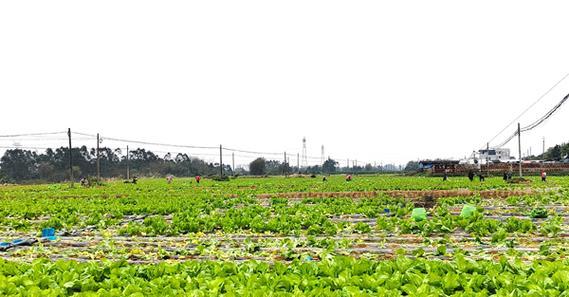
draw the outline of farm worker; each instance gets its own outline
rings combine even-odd
[[[541,178],[542,182],[546,182],[547,174],[543,169],[541,173]]]
[[[471,169],[468,174],[468,177],[471,182],[473,181],[475,175]]]
[[[448,179],[448,174],[446,170],[445,171],[443,178],[443,181],[447,181]]]
[[[346,176],[346,181],[351,181],[352,179],[352,175],[350,174]]]
[[[485,177],[481,174],[483,173],[479,173],[478,175],[480,183],[481,182],[485,181]]]
[[[503,180],[506,181],[508,180],[508,174],[509,173],[505,172],[503,174]]]
[[[198,184],[200,183],[201,177],[202,176],[198,175],[194,177],[196,178],[195,179]]]
[[[168,175],[166,178],[168,184],[172,184],[170,183],[172,182],[174,177],[172,175]]]
[[[325,175],[322,180],[324,182],[328,181],[327,180],[327,178]]]

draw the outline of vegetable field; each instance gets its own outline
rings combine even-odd
[[[569,178],[551,177],[546,184],[534,179],[528,184],[507,184],[500,178],[489,178],[483,183],[456,177],[444,182],[439,178],[385,176],[359,176],[347,183],[342,176],[332,176],[325,182],[317,178],[239,178],[224,182],[205,179],[199,185],[190,179],[176,179],[170,184],[161,179],[140,179],[137,185],[114,182],[91,188],[61,184],[28,186],[0,185],[0,242],[15,242],[19,239],[37,239],[37,242],[0,249],[0,296],[386,296],[568,296],[569,282]],[[426,208],[427,219],[417,220],[411,216],[415,208]],[[55,228],[56,238],[41,238],[44,228]]]

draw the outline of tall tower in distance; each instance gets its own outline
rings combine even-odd
[[[321,161],[320,165],[323,166],[325,159],[324,154],[325,156],[324,145],[322,145],[321,148]]]
[[[305,168],[308,167],[307,151],[306,144],[306,139],[307,138],[303,137],[302,142],[303,142],[302,153],[302,162],[301,166]]]

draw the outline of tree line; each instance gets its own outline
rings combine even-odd
[[[569,143],[564,143],[559,145],[559,144],[549,148],[544,153],[537,156],[532,156],[527,159],[530,159],[542,160],[553,161],[562,161],[568,159],[569,159]]]
[[[69,169],[69,149],[64,147],[53,149],[48,149],[43,153],[20,149],[11,149],[6,151],[0,160],[0,182],[20,182],[30,180],[40,180],[54,182],[68,180],[70,176]],[[219,164],[206,162],[200,159],[181,153],[174,155],[168,153],[163,158],[149,150],[140,148],[129,151],[128,165],[131,176],[163,176],[171,174],[177,176],[213,175],[219,173]],[[104,147],[99,149],[100,175],[105,178],[126,178],[127,158],[120,149],[115,149]],[[74,177],[78,178],[96,176],[96,150],[83,146],[71,149]],[[223,171],[232,173],[231,168],[226,165]]]
[[[104,178],[126,178],[127,164],[130,172],[130,176],[147,177],[154,177],[170,175],[184,177],[200,175],[205,176],[219,175],[220,170],[219,163],[207,162],[201,159],[185,154],[179,153],[174,155],[169,153],[162,157],[149,150],[141,148],[130,150],[127,157],[121,149],[102,147],[99,151],[100,175]],[[69,164],[69,148],[65,147],[46,150],[42,153],[23,149],[8,149],[0,159],[0,182],[18,183],[33,180],[37,181],[56,182],[64,181],[70,179]],[[249,164],[249,170],[242,168],[234,169],[224,163],[223,172],[227,175],[279,175],[295,173],[313,174],[352,173],[372,173],[384,171],[398,171],[395,165],[375,166],[368,164],[363,166],[339,167],[338,162],[330,158],[326,160],[322,166],[318,165],[300,168],[277,160],[267,160],[263,158],[257,158]],[[73,175],[77,179],[96,176],[96,148],[89,149],[85,146],[71,148]]]
[[[291,167],[289,163],[286,163],[275,160],[267,160],[261,157],[256,159],[249,164],[249,170],[248,174],[255,175],[278,175],[295,173],[312,174],[330,174],[339,173],[362,174],[386,172],[396,172],[401,171],[400,167],[392,164],[388,164],[384,166],[375,166],[369,163],[362,166],[341,167],[336,160],[329,158],[321,165],[315,165],[299,168],[297,166]]]

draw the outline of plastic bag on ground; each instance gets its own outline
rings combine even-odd
[[[422,221],[427,219],[427,214],[425,208],[417,208],[413,209],[411,216],[415,221]]]

